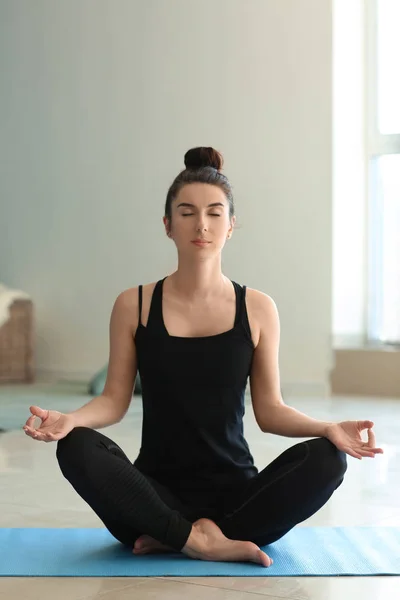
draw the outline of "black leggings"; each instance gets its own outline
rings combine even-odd
[[[178,551],[183,548],[191,532],[192,522],[203,515],[193,515],[193,507],[187,506],[167,488],[138,470],[117,444],[99,432],[85,427],[77,427],[57,444],[57,457],[62,473],[78,493],[92,508],[113,536],[125,545],[132,546],[139,535],[146,534]],[[279,539],[297,524],[310,517],[325,504],[342,481],[347,468],[346,455],[325,438],[317,438],[296,444],[288,449],[234,494],[230,494],[224,510],[214,520],[228,538],[255,542],[259,546],[267,545]]]

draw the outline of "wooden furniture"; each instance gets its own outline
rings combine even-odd
[[[10,319],[0,327],[0,383],[26,383],[34,381],[33,356],[33,302],[29,299],[19,299],[14,301],[10,308]]]

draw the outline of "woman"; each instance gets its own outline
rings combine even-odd
[[[90,505],[114,537],[138,554],[172,549],[201,560],[251,561],[268,567],[273,561],[258,547],[272,543],[320,509],[342,482],[346,469],[346,453],[360,459],[383,451],[375,446],[372,421],[350,421],[338,423],[319,422],[285,405],[281,397],[278,362],[279,320],[274,301],[262,292],[233,283],[221,272],[221,253],[235,226],[234,205],[230,183],[221,172],[222,156],[212,148],[195,148],[185,153],[185,168],[177,177],[167,193],[164,221],[167,236],[177,245],[178,265],[176,272],[155,283],[123,291],[116,300],[110,321],[110,356],[107,380],[103,394],[69,415],[33,406],[25,427],[26,434],[39,441],[58,441],[57,458],[62,472],[81,497]],[[261,431],[285,436],[315,438],[292,446],[259,473],[243,434],[244,394],[249,376],[254,414]],[[134,464],[114,442],[96,430],[121,421],[130,404],[137,368],[140,372],[143,400],[142,445]],[[360,433],[368,428],[368,442],[363,442]],[[35,416],[43,421],[38,429],[34,428]]]

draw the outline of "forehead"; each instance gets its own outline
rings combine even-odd
[[[180,191],[175,200],[175,205],[178,206],[182,203],[188,203],[198,207],[208,206],[210,204],[221,203],[225,206],[228,206],[228,202],[224,192],[218,187],[213,185],[201,183],[192,183],[184,186]]]

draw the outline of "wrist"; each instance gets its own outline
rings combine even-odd
[[[72,413],[68,413],[68,415],[72,420],[74,428],[79,426],[79,415],[75,412],[70,412]]]
[[[322,432],[321,437],[325,437],[328,438],[330,432],[332,428],[338,424],[335,422],[324,422],[322,428]]]

